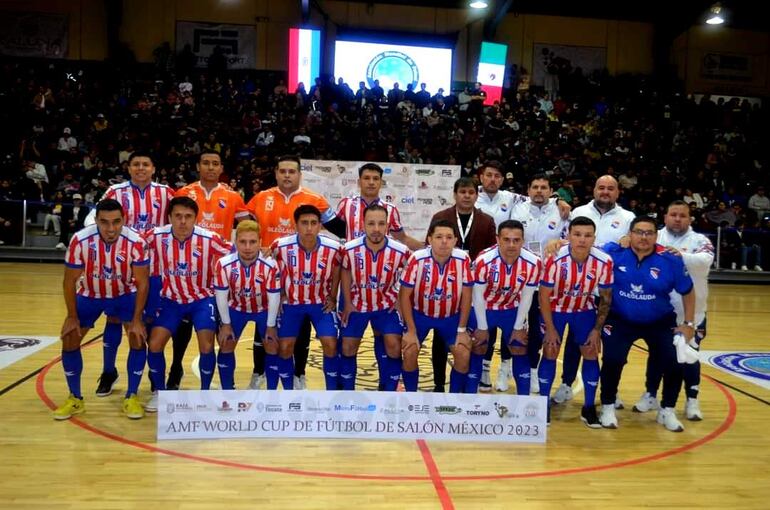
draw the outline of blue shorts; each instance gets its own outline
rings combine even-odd
[[[580,346],[585,345],[588,339],[589,334],[595,325],[597,313],[595,309],[585,311],[568,313],[566,312],[552,312],[553,321],[559,336],[560,345],[562,340],[566,326],[569,325],[569,330],[568,339]]]
[[[243,330],[249,321],[254,321],[257,329],[262,339],[265,339],[267,324],[267,311],[252,313],[242,312],[229,307],[229,311],[231,322],[231,326],[236,340],[239,339]]]
[[[92,328],[99,317],[103,313],[108,317],[119,317],[122,323],[131,322],[134,314],[136,297],[136,293],[129,293],[113,298],[92,298],[79,295],[76,296],[76,308],[79,321],[81,328]]]
[[[501,329],[503,345],[516,346],[524,346],[517,341],[511,341],[511,337],[515,324],[517,312],[517,308],[510,310],[486,310],[486,316],[490,338],[494,329]]]
[[[380,311],[364,312],[352,312],[349,317],[347,326],[342,329],[341,336],[360,339],[363,335],[368,324],[371,323],[372,330],[384,335],[388,334],[401,335],[403,332],[403,325],[397,312],[385,310]]]
[[[143,313],[143,315],[145,322],[152,321],[157,317],[157,312],[160,307],[162,284],[162,278],[159,276],[151,276],[149,279],[149,285],[148,294]]]
[[[217,327],[216,307],[214,297],[209,297],[186,304],[181,304],[166,298],[161,298],[160,307],[157,317],[154,322],[154,326],[166,328],[174,335],[182,320],[186,319],[191,320],[197,333],[198,332],[204,330],[216,331]]]
[[[323,312],[323,305],[318,304],[314,305],[285,305],[284,303],[282,312],[278,319],[278,334],[279,338],[296,338],[304,321],[309,318],[316,332],[316,336],[321,337],[332,337],[337,338],[338,334],[337,317],[336,312]]]
[[[413,314],[418,340],[421,346],[430,330],[434,330],[434,338],[438,335],[444,342],[447,350],[456,343],[457,328],[459,327],[460,313],[444,318],[433,318],[413,309]]]

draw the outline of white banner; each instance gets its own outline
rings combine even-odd
[[[254,26],[242,25],[213,24],[178,21],[176,25],[176,53],[181,52],[188,43],[196,57],[196,68],[207,68],[209,58],[214,50],[218,46],[222,49],[227,59],[229,69],[256,69],[256,34]]]
[[[7,367],[43,349],[60,341],[59,337],[41,336],[12,336],[2,335],[0,338],[0,369]]]
[[[397,205],[406,233],[419,240],[424,240],[432,216],[437,212],[454,204],[453,191],[454,182],[460,177],[460,165],[434,165],[376,162],[383,170],[383,186],[380,194],[381,200]],[[302,160],[303,186],[323,195],[335,210],[342,197],[359,195],[358,170],[366,161],[347,161],[313,160]]]
[[[544,443],[546,439],[547,398],[538,396],[445,394],[425,392],[304,391],[212,390],[208,391],[166,391],[159,394],[157,440],[278,437],[283,438],[417,439],[463,441]]]

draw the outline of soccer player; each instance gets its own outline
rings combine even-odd
[[[564,238],[566,234],[566,228],[569,222],[564,218],[556,203],[548,199],[553,192],[549,178],[544,173],[534,174],[530,179],[528,187],[528,201],[515,205],[511,212],[512,219],[521,221],[525,229],[524,234],[524,244],[527,249],[541,257],[545,246],[552,240]],[[529,327],[528,334],[527,352],[530,368],[530,388],[533,393],[539,393],[538,374],[542,344],[542,334],[539,327],[540,321],[540,312],[539,299],[536,292],[528,320],[533,327]],[[497,391],[508,391],[507,375],[510,371],[510,367],[501,366],[496,385]]]
[[[142,234],[153,228],[167,223],[167,206],[175,194],[170,187],[152,181],[155,171],[154,163],[149,153],[134,151],[128,160],[129,181],[113,185],[106,191],[102,199],[114,199],[123,207],[125,221],[124,225]],[[108,317],[103,334],[103,369],[96,392],[97,396],[103,397],[111,394],[113,385],[118,380],[118,373],[114,365],[122,338],[122,331],[119,319]],[[145,308],[145,321],[149,325],[152,321],[159,302],[160,280],[151,276]],[[85,225],[95,224],[95,208],[86,220]]]
[[[708,291],[708,275],[714,259],[714,247],[707,237],[692,230],[689,206],[685,202],[678,200],[669,204],[664,220],[665,224],[664,228],[658,231],[657,243],[665,247],[671,253],[680,255],[694,283],[695,295],[695,308],[694,323],[696,324],[695,341],[699,347],[706,334],[706,323]],[[698,400],[700,377],[700,363],[684,364],[684,383],[686,396],[685,413],[687,420],[698,421],[703,419]],[[658,409],[659,405],[656,396],[662,376],[661,367],[655,364],[653,357],[648,357],[646,384],[646,391],[632,409],[637,412],[645,412]],[[684,323],[684,310],[681,295],[676,293],[670,295],[677,317],[677,323]]]
[[[314,205],[300,205],[294,212],[293,220],[296,224],[298,233],[280,238],[273,243],[273,252],[280,272],[281,284],[285,294],[285,298],[278,324],[279,346],[279,375],[284,389],[294,389],[294,347],[302,324],[306,319],[310,320],[321,342],[323,350],[323,367],[327,391],[337,389],[339,371],[337,353],[337,327],[336,314],[342,246],[337,242],[325,236],[320,236],[322,214]]]
[[[234,222],[250,218],[250,214],[243,201],[241,195],[218,181],[224,170],[220,154],[216,151],[204,149],[199,155],[197,166],[200,180],[176,191],[176,197],[189,197],[197,203],[198,209],[197,225],[217,234],[227,241],[231,241]],[[188,321],[182,321],[173,340],[173,357],[166,385],[167,389],[178,389],[184,373],[183,366],[183,359],[192,334],[192,324]]]
[[[185,318],[193,323],[198,339],[200,359],[201,390],[209,389],[216,363],[215,355],[213,351],[217,323],[213,284],[214,267],[217,260],[230,253],[231,245],[218,235],[195,224],[199,211],[197,203],[189,197],[175,197],[169,204],[169,225],[155,228],[146,235],[152,262],[152,273],[162,277],[162,285],[160,309],[151,332],[149,343],[148,364],[156,392],[144,408],[149,412],[157,412],[157,391],[165,390],[165,371],[166,363],[163,350],[166,344]]]
[[[401,374],[401,336],[403,329],[399,316],[395,309],[398,297],[397,284],[399,275],[404,268],[410,252],[405,245],[386,236],[389,226],[388,209],[376,203],[367,207],[363,214],[364,220],[364,235],[346,243],[344,248],[340,281],[344,300],[344,307],[341,314],[342,353],[340,375],[343,390],[354,390],[357,367],[356,358],[362,337],[367,325],[371,323],[373,330],[383,337],[386,356],[384,360],[378,358],[378,364],[382,365],[380,372],[380,386],[386,391],[395,391]]]
[[[525,233],[521,222],[514,220],[505,220],[498,226],[497,245],[481,253],[476,260],[474,270],[473,305],[477,326],[474,336],[474,347],[470,360],[469,383],[477,383],[480,378],[490,329],[500,329],[505,345],[504,349],[510,349],[513,357],[513,369],[518,395],[530,395],[530,372],[526,352],[527,337],[526,324],[533,296],[540,281],[542,265],[537,255],[523,248]]]
[[[630,247],[624,248],[614,242],[603,247],[613,258],[614,281],[611,307],[603,332],[603,361],[601,371],[601,396],[602,406],[600,421],[604,428],[618,428],[614,405],[621,376],[632,342],[642,337],[648,345],[649,352],[663,372],[663,396],[656,420],[669,431],[680,432],[684,430],[674,411],[682,382],[682,367],[678,364],[673,338],[674,333],[681,333],[688,343],[694,336],[695,293],[692,280],[681,257],[665,252],[656,252],[657,233],[655,220],[646,216],[639,216],[632,221],[630,228]],[[682,296],[683,320],[679,325],[670,296],[672,291]]]
[[[301,159],[294,155],[286,155],[279,158],[275,171],[277,186],[260,192],[251,199],[247,205],[248,209],[254,214],[260,226],[260,234],[264,247],[270,247],[274,241],[280,237],[297,233],[293,214],[300,205],[314,205],[321,213],[321,221],[326,228],[339,237],[345,237],[344,224],[335,215],[325,198],[321,195],[301,187]],[[304,389],[306,385],[305,370],[309,353],[310,335],[310,321],[305,321],[302,325],[297,337],[294,357],[295,380],[294,389]],[[264,350],[259,339],[255,335],[254,352],[254,370],[250,387],[254,389],[260,387],[264,378]]]
[[[544,355],[538,370],[541,395],[549,396],[555,375],[556,363],[565,331],[569,326],[570,333],[569,338],[579,346],[584,359],[582,373],[585,391],[585,399],[580,418],[589,428],[601,428],[594,403],[600,376],[598,354],[601,350],[601,332],[607,316],[612,298],[613,270],[612,258],[594,246],[596,227],[591,219],[584,217],[575,217],[569,225],[568,238],[569,244],[562,247],[555,256],[550,256],[546,261],[539,292],[541,315],[545,330],[543,341]],[[598,290],[600,299],[598,312],[594,301],[594,294]]]
[[[468,376],[471,341],[467,328],[471,309],[473,278],[470,267],[470,258],[466,252],[455,247],[458,237],[456,224],[447,220],[437,220],[432,222],[428,230],[429,247],[417,251],[410,256],[401,280],[399,295],[400,309],[406,330],[402,337],[403,377],[406,391],[417,391],[419,372],[417,359],[422,343],[430,330],[434,330],[434,342],[438,331],[446,347],[452,353],[454,362],[450,377],[450,393],[465,393]]]
[[[237,225],[235,237],[236,253],[229,254],[218,260],[215,267],[214,286],[220,321],[218,340],[220,347],[217,357],[217,363],[223,390],[234,389],[234,374],[236,363],[234,350],[244,328],[249,321],[254,321],[261,337],[265,342],[272,343],[277,349],[277,338],[276,321],[280,305],[280,279],[275,261],[270,258],[265,258],[260,250],[259,227],[257,223],[251,220],[244,220]],[[268,359],[267,385],[268,389],[276,389],[278,376],[276,359]],[[274,367],[272,373],[268,367]]]
[[[123,212],[120,203],[112,199],[104,199],[96,207],[96,224],[84,228],[74,235],[67,249],[63,287],[67,316],[61,329],[62,347],[62,363],[70,394],[66,401],[53,412],[54,419],[63,420],[84,412],[85,408],[80,386],[83,363],[80,347],[82,339],[102,313],[108,317],[123,323],[126,328],[131,346],[128,358],[128,387],[122,409],[128,418],[137,419],[144,415],[144,411],[136,396],[145,364],[146,351],[144,346],[146,332],[141,318],[147,296],[149,260],[145,244],[139,234],[125,226]]]
[[[593,220],[596,225],[596,239],[595,244],[600,247],[611,242],[616,243],[624,236],[628,234],[629,226],[634,218],[634,214],[617,204],[620,192],[620,188],[616,178],[608,174],[597,178],[593,192],[594,199],[587,204],[576,208],[572,213],[572,217],[584,216]],[[564,352],[562,383],[553,396],[553,403],[563,403],[573,397],[572,386],[576,377],[580,360],[580,351],[575,342],[568,342]],[[622,401],[618,398],[616,402],[616,408],[621,410],[624,406]]]

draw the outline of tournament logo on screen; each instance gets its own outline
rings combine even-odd
[[[374,87],[374,80],[380,80],[387,83],[393,83],[398,82],[406,91],[406,86],[411,83],[415,88],[419,81],[419,70],[414,60],[408,55],[399,51],[389,50],[378,54],[368,63],[366,75],[369,87]]]

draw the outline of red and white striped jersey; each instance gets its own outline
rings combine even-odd
[[[214,290],[229,290],[229,297],[228,304],[230,308],[247,313],[256,313],[267,311],[268,303],[268,293],[280,292],[281,288],[277,264],[272,258],[265,258],[260,254],[254,262],[245,266],[237,253],[231,253],[221,258],[216,262],[214,280]]]
[[[214,296],[213,285],[214,267],[217,260],[231,252],[231,245],[218,235],[199,226],[195,226],[193,232],[187,239],[180,241],[173,236],[171,224],[147,232],[145,236],[150,250],[152,263],[151,270],[152,275],[160,275],[163,283],[161,296],[181,304],[184,304]]]
[[[139,188],[130,181],[126,181],[112,186],[107,190],[102,199],[114,199],[120,203],[125,213],[125,225],[139,232],[143,232],[168,223],[167,218],[167,208],[170,201],[174,196],[174,191],[168,186],[153,182],[143,189]]]
[[[487,286],[484,297],[488,310],[510,310],[515,308],[519,305],[521,292],[525,286],[535,287],[539,285],[542,274],[542,264],[538,256],[523,248],[520,254],[512,264],[508,265],[502,258],[496,245],[490,249],[483,251],[475,260],[474,269],[475,283]]]
[[[545,263],[541,285],[553,288],[551,298],[551,309],[555,312],[577,312],[595,309],[594,292],[599,288],[610,288],[614,282],[613,273],[613,263],[611,257],[606,253],[595,247],[591,247],[587,261],[579,265],[571,256],[569,244],[561,248],[557,254],[548,258]]]
[[[324,304],[331,291],[333,272],[341,265],[342,251],[342,244],[325,236],[317,236],[318,242],[315,250],[308,252],[299,244],[298,235],[294,234],[277,239],[273,243],[272,248],[279,270],[286,303],[291,305],[304,304]]]
[[[336,212],[336,216],[345,222],[346,226],[346,240],[349,241],[365,235],[364,224],[364,212],[368,206],[376,204],[383,206],[387,210],[388,235],[392,235],[395,232],[399,232],[403,230],[398,209],[394,205],[377,199],[368,205],[360,195],[355,197],[344,197],[338,204]]]
[[[342,268],[351,271],[351,302],[357,312],[367,312],[393,309],[398,296],[398,284],[399,277],[406,264],[410,252],[405,245],[386,236],[384,246],[377,253],[373,252],[367,247],[364,236],[345,243],[342,261]]]
[[[83,276],[78,283],[77,294],[91,298],[113,298],[136,291],[132,267],[150,264],[149,254],[145,242],[137,232],[124,226],[118,239],[112,244],[105,243],[99,234],[97,225],[91,225],[77,232],[70,241],[65,260],[66,267],[83,269]]]
[[[414,252],[409,259],[400,284],[414,288],[412,303],[414,309],[430,317],[439,318],[445,318],[460,312],[462,290],[464,286],[472,287],[474,281],[470,265],[470,258],[465,251],[454,248],[449,260],[442,266],[434,259],[430,246]]]

